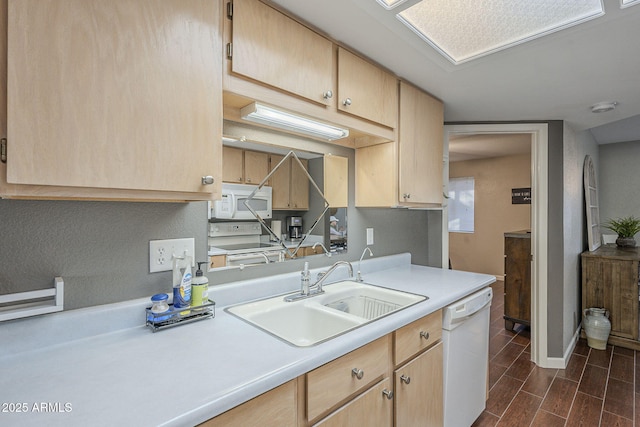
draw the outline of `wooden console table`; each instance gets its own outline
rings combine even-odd
[[[620,248],[614,245],[604,245],[594,251],[582,252],[582,310],[593,307],[606,308],[610,313],[610,319],[612,327],[608,342],[613,345],[640,350],[640,342],[638,338],[639,278],[640,248]]]
[[[515,324],[517,323],[529,326],[531,318],[531,233],[527,230],[504,233],[505,272],[504,285],[504,309],[505,329],[513,330]]]

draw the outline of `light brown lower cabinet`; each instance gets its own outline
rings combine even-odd
[[[442,392],[443,376],[443,346],[440,342],[401,367],[394,372],[395,394],[395,425],[405,427],[439,427],[443,425],[443,396]]]
[[[297,380],[292,380],[250,400],[224,413],[201,424],[200,427],[247,427],[251,426],[270,427],[297,427]]]
[[[205,427],[230,426],[315,426],[330,427],[334,426],[399,427],[440,427],[443,423],[443,348],[441,338],[441,311],[437,311],[317,368],[304,375],[243,404],[204,423]]]

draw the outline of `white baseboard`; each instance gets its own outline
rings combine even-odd
[[[579,338],[580,337],[581,325],[578,325],[578,328],[571,339],[570,344],[561,358],[553,358],[551,357],[547,358],[544,368],[565,369],[567,365]]]

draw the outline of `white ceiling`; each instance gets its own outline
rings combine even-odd
[[[437,52],[374,0],[269,0],[342,44],[352,48],[444,101],[445,105],[445,121],[452,122],[558,120],[565,120],[577,131],[605,125],[596,136],[600,142],[618,133],[628,140],[640,140],[640,30],[640,5],[620,9],[620,0],[603,0],[605,15],[579,25],[456,66]],[[589,106],[602,101],[618,101],[615,111],[597,114],[591,113]],[[627,132],[618,132],[614,123],[620,120]]]
[[[474,134],[470,135],[451,135],[449,139],[449,161],[452,162],[517,155],[531,153],[531,144],[532,142],[530,134]]]

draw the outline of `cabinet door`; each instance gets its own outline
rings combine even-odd
[[[398,105],[398,84],[395,76],[370,63],[342,48],[338,48],[338,109],[368,120],[393,128],[397,127]]]
[[[272,8],[256,0],[233,0],[233,22],[232,35],[233,41],[232,72],[239,74],[322,104],[329,104],[332,100],[323,98],[325,92],[334,90],[333,75],[332,71],[334,62],[332,42],[317,34]]]
[[[221,141],[222,113],[220,23],[218,6],[206,0],[131,1],[127,0],[10,0],[8,6],[8,158],[6,176],[7,183],[49,186],[210,193],[219,187],[221,179]],[[202,185],[202,176],[214,175],[216,186]]]
[[[244,183],[244,151],[238,148],[223,146],[223,173],[222,177],[224,182],[235,183]]]
[[[273,427],[295,427],[297,424],[297,387],[296,380],[292,380],[247,402],[201,424],[202,427],[243,427],[250,426]]]
[[[295,159],[291,159],[291,173],[290,177],[291,181],[290,190],[290,205],[292,209],[299,210],[309,210],[309,189],[310,183],[306,171],[308,168],[308,161],[304,159],[300,159],[304,169],[300,167],[300,164]]]
[[[252,151],[244,151],[244,167],[245,183],[250,184],[258,184],[269,174],[269,155],[268,153]]]
[[[348,403],[318,423],[314,424],[314,427],[336,427],[355,426],[378,427],[392,427],[392,418],[393,400],[390,400],[384,392],[391,392],[390,380],[386,378],[369,390]]]
[[[278,167],[276,171],[270,178],[270,184],[272,187],[272,208],[283,210],[289,209],[290,197],[290,172],[289,161],[286,162],[279,166],[280,162],[284,159],[284,156],[274,154],[270,154],[270,160],[271,170]]]
[[[443,423],[443,352],[442,341],[394,372],[395,394],[395,425],[405,427],[441,427]]]
[[[399,202],[414,203],[442,204],[443,196],[443,127],[444,123],[442,102],[406,83],[401,81],[400,88],[399,165]]]

